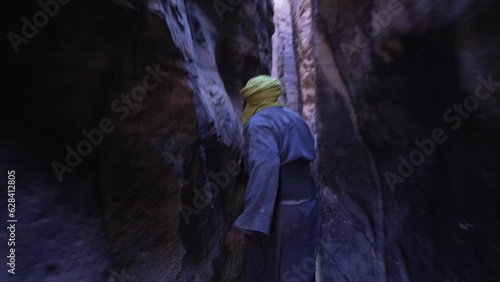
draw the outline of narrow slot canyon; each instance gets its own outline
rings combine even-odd
[[[316,282],[431,282],[500,281],[500,65],[500,2],[492,0],[209,0],[30,0],[8,1],[4,27],[4,89],[0,144],[1,170],[0,282],[94,282],[245,281],[244,256],[229,249],[224,239],[243,207],[248,178],[243,169],[244,100],[240,92],[251,78],[264,73],[281,80],[283,91],[280,101],[303,118],[313,134],[317,157],[313,163],[313,175],[320,189],[320,200],[323,218],[316,266],[301,264],[278,282],[300,282],[303,272],[316,272]],[[15,233],[11,224],[15,198]],[[15,171],[15,191],[8,190],[13,180]]]

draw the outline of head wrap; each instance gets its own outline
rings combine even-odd
[[[246,124],[255,113],[262,109],[273,106],[283,106],[282,102],[278,102],[278,99],[281,94],[283,89],[280,80],[267,75],[259,75],[249,80],[245,87],[241,90],[241,94],[245,100],[246,103],[243,115],[243,123]]]

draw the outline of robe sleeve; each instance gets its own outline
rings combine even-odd
[[[243,212],[236,220],[232,226],[246,230],[261,232],[265,234],[270,234],[271,225],[272,221],[279,183],[280,161],[278,143],[271,128],[264,125],[249,125],[246,132],[246,137],[248,149],[248,154],[247,158],[248,166],[249,179],[245,195]]]

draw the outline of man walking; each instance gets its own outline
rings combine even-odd
[[[240,92],[245,99],[244,120],[244,166],[249,175],[249,180],[245,195],[243,212],[236,220],[226,239],[230,248],[237,251],[244,245],[244,253],[246,264],[245,281],[270,282],[284,281],[297,282],[310,282],[314,280],[315,269],[314,262],[320,234],[321,214],[318,197],[319,192],[311,173],[310,162],[315,159],[314,139],[307,125],[299,115],[277,101],[283,90],[279,80],[266,75],[261,75],[251,79]]]

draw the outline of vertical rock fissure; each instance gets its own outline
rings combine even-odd
[[[295,45],[295,36],[293,20],[293,14],[290,0],[273,0],[273,6],[274,14],[273,19],[275,27],[275,32],[272,36],[272,44],[273,48],[272,61],[273,62],[271,74],[272,76],[281,78],[283,84],[285,89],[285,94],[283,98],[287,106],[296,112],[302,113],[301,104],[300,86]]]
[[[312,41],[312,0],[291,0],[292,14],[292,19],[294,30],[294,49],[296,50],[297,66],[297,72],[299,76],[299,89],[301,105],[301,113],[307,123],[310,127],[314,135],[316,133],[314,116],[315,108],[315,97],[316,93],[315,82],[315,71]]]

